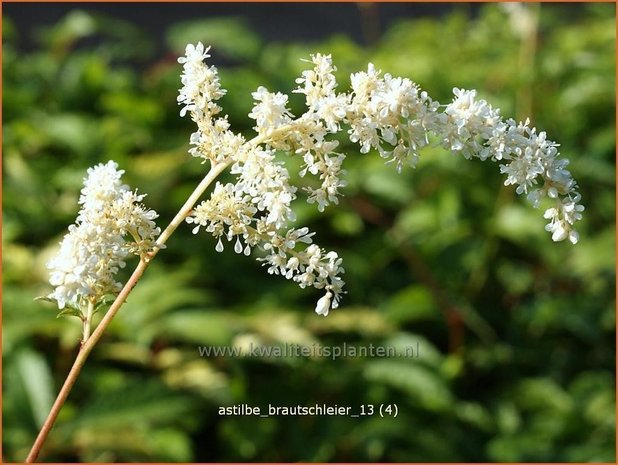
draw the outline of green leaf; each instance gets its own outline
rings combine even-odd
[[[99,311],[105,310],[106,311],[109,307],[115,300],[117,296],[116,294],[108,294],[103,296],[99,302],[95,305],[93,310],[93,314],[95,314]]]
[[[394,323],[414,322],[439,319],[440,315],[438,311],[433,297],[431,293],[426,287],[418,285],[411,285],[400,291],[383,304],[382,308],[385,313],[388,320]]]
[[[64,316],[74,316],[83,319],[84,317],[83,313],[80,310],[73,307],[67,307],[63,309],[57,314],[57,318]]]
[[[16,356],[18,371],[20,375],[23,388],[27,395],[32,414],[36,424],[39,428],[43,424],[53,404],[53,380],[48,365],[42,355],[29,349],[23,349],[18,352]]]
[[[386,360],[366,362],[365,377],[372,382],[385,384],[401,390],[407,393],[412,401],[424,408],[433,411],[445,411],[452,403],[452,395],[444,380],[440,376],[430,369],[414,363]]]
[[[74,419],[58,426],[64,434],[70,433],[82,428],[94,428],[103,430],[124,427],[131,424],[164,424],[177,420],[193,408],[193,402],[189,396],[176,394],[168,389],[157,381],[149,381],[145,382],[135,382],[121,386],[119,389],[100,393],[88,404],[82,408]]]
[[[215,311],[207,309],[195,310],[180,311],[165,315],[157,322],[150,323],[159,328],[165,328],[164,332],[167,338],[191,343],[221,345],[229,344],[234,333],[234,329],[238,326],[237,316],[230,312]]]
[[[154,457],[161,457],[161,460],[173,462],[190,462],[192,459],[192,450],[190,437],[175,429],[159,429],[151,431],[150,438],[157,453]]]

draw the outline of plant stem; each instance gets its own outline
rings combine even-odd
[[[79,375],[89,354],[100,339],[113,318],[127,299],[128,295],[141,277],[151,261],[172,234],[187,216],[197,201],[212,182],[223,170],[229,166],[230,162],[213,165],[207,174],[193,192],[168,226],[159,237],[152,252],[147,256],[141,258],[139,263],[130,278],[124,286],[99,324],[90,336],[90,327],[93,305],[89,302],[88,313],[84,325],[84,335],[81,347],[70,371],[26,459],[25,463],[32,463],[36,460],[55,422],[60,411]]]
[[[158,252],[177,228],[185,219],[189,214],[196,203],[214,179],[230,165],[230,162],[224,162],[212,166],[210,170],[193,192],[164,231],[161,234],[157,240],[153,251],[150,255],[147,260],[151,260]]]
[[[91,326],[92,317],[94,308],[94,302],[89,299],[88,302],[87,314],[83,322],[83,332],[82,345],[86,343],[86,342],[90,336]]]
[[[206,189],[218,175],[222,173],[232,162],[232,160],[218,163],[213,165],[208,173],[196,188],[164,231],[160,235],[155,245],[155,249],[149,258],[153,258],[180,224],[184,221],[191,211],[195,204],[203,194]],[[285,125],[273,131],[267,135],[260,135],[255,137],[246,143],[247,146],[256,146],[266,141],[274,136],[286,131],[290,130],[290,125]]]
[[[78,377],[80,372],[83,367],[88,356],[102,335],[114,316],[119,310],[134,286],[150,263],[142,258],[131,277],[125,285],[104,317],[92,334],[82,345],[62,387],[25,461],[27,463],[35,462],[44,443],[57,418],[60,411]]]

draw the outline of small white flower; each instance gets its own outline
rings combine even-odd
[[[555,228],[553,228],[552,235],[552,240],[556,242],[561,241],[567,238],[569,233],[567,229],[563,227],[563,224],[558,222],[559,223],[555,223]]]
[[[279,92],[275,93],[270,93],[265,87],[259,86],[256,92],[251,93],[256,102],[252,110],[248,116],[256,121],[256,126],[253,128],[259,133],[269,133],[277,128],[290,122],[292,115],[287,107],[288,100],[288,96]]]
[[[319,315],[327,316],[331,307],[332,292],[328,291],[325,295],[318,300],[315,310],[315,312]]]
[[[208,53],[211,47],[210,46],[206,48],[204,46],[200,41],[197,45],[187,44],[184,57],[179,57],[177,61],[182,64],[189,64],[193,66],[196,66],[203,62],[205,59],[211,57]]]

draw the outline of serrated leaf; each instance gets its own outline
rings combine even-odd
[[[57,318],[64,316],[74,316],[79,318],[82,319],[84,318],[82,312],[78,309],[71,307],[66,307],[57,314]]]
[[[93,310],[93,314],[95,314],[100,311],[104,310],[106,311],[116,299],[116,295],[114,294],[108,294],[103,296],[101,300],[95,305]]]

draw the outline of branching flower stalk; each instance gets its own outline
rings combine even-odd
[[[260,86],[252,95],[256,103],[248,116],[254,120],[257,134],[251,141],[233,132],[217,101],[225,95],[216,67],[207,64],[209,47],[187,44],[185,55],[177,60],[184,66],[178,100],[181,116],[188,114],[198,127],[190,138],[190,154],[211,166],[208,172],[164,231],[154,224],[158,214],[141,203],[144,197],[120,182],[123,172],[113,160],[89,169],[79,201],[81,207],[78,217],[61,243],[59,252],[49,263],[52,292],[46,298],[57,303],[61,314],[78,316],[83,321],[83,340],[78,356],[26,461],[34,462],[87,357],[156,254],[184,221],[193,225],[193,234],[203,230],[215,238],[215,249],[221,253],[228,242],[236,253],[248,256],[255,251],[268,272],[296,282],[301,288],[312,287],[324,291],[314,308],[317,314],[325,316],[339,305],[344,289],[342,260],[335,251],[326,251],[313,242],[314,233],[306,227],[290,227],[296,219],[291,205],[298,193],[283,162],[277,159],[277,152],[302,157],[301,177],[315,176],[317,182],[302,188],[310,204],[316,204],[319,211],[338,202],[340,191],[345,185],[343,163],[347,155],[336,151],[339,144],[332,136],[346,130],[351,142],[358,143],[362,154],[374,151],[400,171],[406,166],[416,166],[422,148],[432,141],[466,158],[500,162],[500,172],[506,175],[505,185],[516,185],[516,193],[525,194],[536,209],[545,198],[551,203],[544,213],[552,240],[576,243],[580,237],[572,225],[583,217],[577,185],[566,168],[568,160],[558,158],[558,146],[526,121],[503,120],[498,109],[476,98],[476,91],[455,88],[452,103],[441,105],[409,79],[383,74],[370,63],[366,70],[351,75],[351,91],[338,93],[331,55],[311,55],[311,67],[297,79],[296,93],[304,94],[307,110],[296,118],[288,107],[288,96]],[[139,263],[124,287],[114,276],[132,254],[139,257]],[[92,314],[104,306],[111,295],[115,299],[91,335]],[[224,184],[215,179],[228,168],[237,180]],[[214,181],[209,199],[196,204]]]

